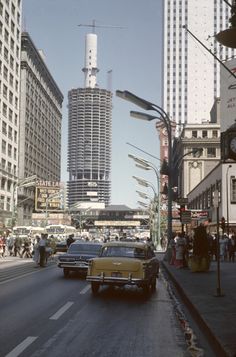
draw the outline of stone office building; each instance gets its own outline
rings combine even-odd
[[[18,174],[19,180],[35,175],[41,180],[55,182],[60,181],[61,157],[61,138],[62,108],[63,96],[55,81],[49,71],[45,63],[43,55],[35,46],[29,34],[25,32],[22,33],[21,56],[20,119],[19,142],[19,167]],[[19,187],[18,192],[18,224],[30,224],[32,212],[34,205],[34,187],[24,188]]]

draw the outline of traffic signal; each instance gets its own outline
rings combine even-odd
[[[182,213],[187,209],[185,209],[185,205],[181,204],[183,205],[180,205],[180,208],[178,208],[180,219],[181,221],[182,217]]]
[[[223,216],[221,219],[221,227],[224,233],[225,229],[225,219]]]

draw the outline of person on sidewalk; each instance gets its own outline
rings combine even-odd
[[[220,261],[223,261],[221,262],[226,261],[227,261],[227,252],[228,236],[225,234],[224,234],[220,236],[219,243]]]
[[[31,242],[29,237],[28,237],[24,239],[22,255],[23,258],[25,254],[26,259],[27,258],[32,258],[31,252],[30,250]]]
[[[178,233],[175,239],[176,245],[175,244],[176,252],[176,257],[175,264],[176,268],[183,268],[184,266],[184,257],[186,246],[186,240],[183,233]]]
[[[21,259],[22,258],[21,251],[22,243],[20,238],[18,237],[16,237],[14,241],[14,256],[16,257],[18,253]]]
[[[40,236],[37,235],[36,237],[36,241],[33,248],[33,259],[36,264],[36,266],[39,266],[40,262],[39,246]]]
[[[227,248],[228,252],[229,262],[234,262],[235,258],[235,253],[236,241],[236,237],[234,233],[232,233],[229,237],[227,244]]]
[[[40,267],[45,267],[46,261],[46,244],[47,234],[41,234],[41,237],[38,244],[39,246],[39,257],[40,255],[39,263]]]

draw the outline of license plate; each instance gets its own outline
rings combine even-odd
[[[112,272],[111,275],[113,277],[120,277],[123,275],[119,272]]]

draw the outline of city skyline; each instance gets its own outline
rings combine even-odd
[[[133,107],[117,98],[114,94],[116,89],[128,89],[147,99],[160,104],[161,73],[160,69],[161,59],[161,5],[152,0],[144,4],[140,1],[132,1],[128,4],[124,1],[112,5],[108,1],[102,0],[98,4],[94,1],[69,1],[68,7],[63,0],[57,1],[57,7],[52,5],[56,2],[43,0],[39,5],[37,1],[31,0],[23,0],[23,30],[28,31],[36,46],[44,52],[47,66],[54,77],[64,95],[63,111],[62,154],[62,181],[68,181],[68,173],[66,172],[67,154],[64,149],[67,145],[67,93],[70,88],[84,87],[84,75],[82,71],[84,59],[84,42],[85,34],[91,32],[89,28],[78,27],[79,23],[91,24],[94,18],[97,25],[113,25],[123,28],[99,28],[95,30],[98,36],[98,66],[100,70],[98,77],[99,88],[106,88],[112,84],[113,100],[112,156],[112,189],[111,204],[125,204],[132,208],[138,207],[138,198],[132,175],[138,175],[155,182],[155,177],[153,173],[146,173],[138,169],[128,157],[128,153],[132,153],[150,160],[159,165],[158,161],[135,148],[127,144],[127,142],[154,156],[159,157],[159,142],[154,123],[147,123],[130,119],[129,112]],[[49,16],[54,10],[54,18]],[[92,3],[93,13],[89,10]],[[122,7],[127,9],[124,15]],[[112,75],[107,73],[112,69]],[[128,15],[133,12],[132,18]],[[65,27],[60,26],[62,21]],[[43,27],[41,21],[43,17]]]

